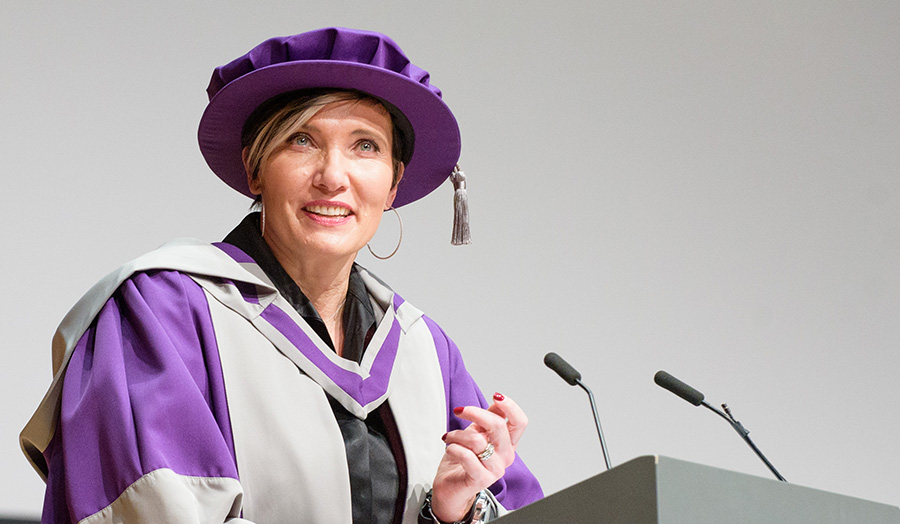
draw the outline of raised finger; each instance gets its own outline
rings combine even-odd
[[[527,427],[528,419],[524,412],[514,400],[499,393],[495,393],[493,397],[494,401],[488,409],[489,411],[505,418],[510,440],[513,447],[517,446],[519,440]]]

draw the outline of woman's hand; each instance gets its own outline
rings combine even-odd
[[[463,519],[471,507],[478,492],[490,486],[503,476],[507,467],[513,463],[518,442],[527,425],[527,417],[515,402],[496,392],[488,409],[471,406],[454,408],[454,413],[457,417],[473,422],[466,429],[448,432],[443,438],[447,445],[433,484],[432,497],[432,513],[443,522],[452,522]],[[493,446],[493,454],[489,453],[489,444]]]

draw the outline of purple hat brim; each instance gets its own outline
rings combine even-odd
[[[201,151],[208,165],[223,181],[236,190],[252,198],[241,156],[241,132],[245,121],[259,105],[276,95],[300,89],[323,88],[357,90],[389,102],[406,116],[415,134],[415,145],[413,154],[405,168],[393,206],[399,207],[424,197],[448,178],[460,155],[461,141],[457,122],[447,105],[429,89],[397,73],[366,64],[331,60],[311,60],[280,63],[261,68],[241,76],[220,89],[210,101],[200,121],[198,136]]]

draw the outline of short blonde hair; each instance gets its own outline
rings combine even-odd
[[[392,188],[398,183],[403,147],[403,138],[392,114],[381,101],[364,93],[347,90],[316,90],[283,94],[269,100],[258,107],[245,123],[242,132],[242,148],[247,148],[247,168],[252,179],[256,179],[259,175],[260,170],[270,156],[286,143],[292,135],[326,105],[336,102],[351,101],[370,103],[378,106],[385,110],[391,119],[392,157],[393,175]]]

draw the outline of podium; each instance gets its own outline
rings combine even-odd
[[[499,524],[536,524],[553,523],[576,524],[746,524],[900,524],[900,508],[782,482],[659,456],[641,456],[495,520]]]

